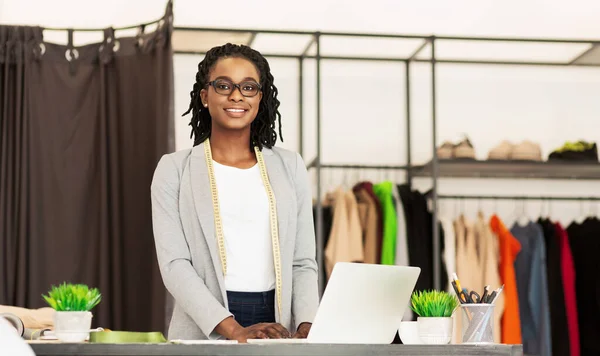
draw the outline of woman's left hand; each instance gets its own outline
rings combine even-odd
[[[312,325],[312,323],[305,322],[300,324],[296,332],[293,336],[293,338],[303,339],[307,338]]]

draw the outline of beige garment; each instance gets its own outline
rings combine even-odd
[[[54,320],[53,320],[55,312],[54,309],[48,307],[36,309],[28,309],[19,307],[0,305],[0,314],[7,313],[15,315],[22,320],[25,328],[32,329],[43,329],[48,328],[53,329],[54,325]]]
[[[454,222],[456,242],[456,272],[462,288],[467,288],[469,291],[474,290],[480,294],[484,286],[481,286],[482,274],[479,260],[476,249],[476,241],[473,223],[467,219],[463,214]],[[460,307],[454,314],[454,320],[453,343],[462,343],[462,315],[463,311]]]
[[[353,193],[339,188],[333,194],[334,203],[333,206],[333,218],[331,230],[328,243],[325,249],[325,258],[327,279],[331,274],[333,268],[337,262],[364,262],[364,257],[362,235],[357,203]]]
[[[473,223],[464,216],[460,216],[455,222],[456,244],[456,271],[462,288],[466,288],[470,290],[481,291],[483,288],[482,281],[483,279],[482,272],[476,245],[475,231]]]
[[[499,244],[498,237],[493,233],[482,212],[479,212],[475,225],[475,233],[479,247],[479,260],[481,261],[482,277],[482,285],[490,285],[490,292],[501,286],[501,281],[499,271]],[[494,302],[494,340],[497,344],[501,342],[501,320],[504,309],[504,298],[502,293]],[[483,290],[477,293],[483,293]]]
[[[365,216],[362,225],[362,237],[364,244],[364,263],[374,264],[378,263],[377,258],[378,254],[377,247],[377,228],[378,220],[376,204],[375,200],[371,197],[367,191],[363,189],[356,189],[354,193],[359,205],[365,207]]]

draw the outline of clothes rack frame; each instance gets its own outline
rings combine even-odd
[[[546,201],[600,201],[600,197],[590,196],[591,197],[575,196],[514,196],[492,195],[447,195],[439,194],[437,198],[440,199],[470,200],[523,200]]]
[[[533,197],[469,196],[438,195],[437,188],[438,179],[445,176],[472,177],[495,177],[510,178],[504,175],[509,169],[511,178],[600,179],[600,165],[584,168],[585,172],[556,177],[544,172],[544,166],[529,166],[524,174],[519,163],[496,167],[487,162],[472,162],[468,167],[469,174],[464,174],[465,169],[450,163],[450,172],[446,172],[447,162],[440,162],[436,154],[437,142],[437,118],[436,67],[445,64],[575,67],[600,67],[600,39],[561,39],[539,38],[447,36],[380,33],[329,32],[325,31],[289,31],[285,30],[174,26],[171,39],[174,56],[203,55],[214,46],[229,42],[253,46],[260,39],[272,37],[262,43],[269,42],[275,46],[275,50],[257,48],[266,58],[280,58],[298,61],[298,151],[304,155],[304,112],[303,107],[304,93],[303,82],[305,75],[303,65],[305,60],[311,59],[316,61],[316,156],[307,166],[316,172],[316,233],[317,259],[320,269],[324,267],[322,184],[321,170],[330,168],[347,169],[401,170],[406,172],[409,187],[415,177],[430,177],[432,182],[431,194],[433,222],[433,241],[434,287],[441,290],[441,265],[440,231],[437,223],[439,199],[534,199]],[[406,110],[398,120],[405,120],[406,165],[394,165],[336,164],[332,162],[322,162],[322,132],[321,63],[328,60],[395,62],[405,67],[406,73],[405,81],[406,95],[400,100],[405,100]],[[426,63],[430,65],[431,75],[431,116],[432,160],[424,165],[414,165],[412,161],[411,142],[411,81],[410,69],[412,63]],[[459,45],[467,43],[510,43],[524,45],[551,45],[576,46],[576,55],[566,60],[521,60],[465,57],[446,57],[439,55],[437,47],[439,43],[447,44],[452,43]],[[410,54],[405,56],[381,55],[366,56],[358,49],[356,55],[325,54],[322,47],[323,38],[329,39],[344,38],[381,39],[416,42]],[[304,43],[293,53],[281,51],[280,44],[291,37],[304,39]],[[161,25],[158,20],[143,24],[110,29],[116,31],[138,29],[141,34],[147,26]],[[106,29],[44,28],[44,31],[105,31]],[[544,200],[573,200],[566,197],[535,197]],[[578,197],[574,200],[599,200],[597,197]],[[324,288],[324,281],[319,279],[320,294]],[[168,1],[166,9],[172,8],[172,1]],[[441,173],[440,166],[444,169]]]
[[[305,133],[303,104],[304,96],[303,81],[305,77],[303,66],[304,60],[311,59],[316,61],[316,82],[315,86],[316,98],[316,155],[307,165],[308,169],[316,170],[316,232],[317,260],[320,268],[324,268],[324,258],[322,170],[327,169],[401,170],[406,172],[407,182],[410,186],[415,177],[430,177],[432,182],[431,192],[433,223],[433,247],[434,287],[441,290],[441,252],[439,227],[436,223],[438,216],[438,200],[457,196],[438,196],[437,183],[440,176],[440,163],[436,154],[437,144],[437,118],[436,67],[442,64],[535,66],[582,67],[600,67],[600,40],[584,39],[563,39],[500,37],[476,37],[367,33],[269,30],[265,29],[238,29],[194,27],[179,27],[175,26],[173,36],[174,55],[202,55],[214,45],[230,42],[242,43],[252,47],[261,36],[284,39],[288,36],[305,38],[305,42],[296,53],[284,53],[280,51],[257,48],[266,58],[283,58],[298,61],[298,150],[302,156],[304,152],[303,138]],[[404,66],[406,71],[405,83],[406,95],[400,99],[405,101],[406,110],[398,120],[404,120],[406,151],[406,165],[396,165],[337,164],[333,162],[322,162],[322,110],[321,80],[322,76],[321,63],[328,60],[373,61],[394,62]],[[486,43],[550,44],[577,46],[581,47],[577,55],[565,61],[549,60],[545,61],[477,59],[471,58],[445,58],[437,55],[436,44],[441,43],[465,43],[463,42]],[[410,69],[412,63],[429,63],[431,72],[431,116],[432,160],[425,165],[414,165],[412,161],[411,142],[411,81]],[[357,51],[356,55],[324,54],[322,43],[324,38],[363,38],[405,40],[418,41],[413,51],[407,56],[365,56]],[[324,281],[320,278],[319,285],[320,294],[324,288]],[[600,169],[598,169],[597,179],[600,179]],[[515,176],[520,176],[517,168]],[[477,164],[486,165],[485,161]]]

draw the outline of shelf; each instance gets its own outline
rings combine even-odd
[[[600,180],[600,164],[593,162],[586,163],[580,162],[550,162],[500,161],[456,160],[439,160],[439,177],[462,178],[502,178],[507,179],[511,178],[542,179],[568,179],[591,180]],[[432,162],[428,163],[412,171],[414,177],[432,177]]]

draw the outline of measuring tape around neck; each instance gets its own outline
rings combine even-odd
[[[269,211],[270,227],[273,255],[275,272],[276,284],[275,290],[276,294],[276,299],[279,315],[281,315],[281,291],[282,287],[281,268],[281,263],[278,230],[277,220],[276,201],[275,196],[269,181],[267,172],[262,153],[259,148],[255,146],[254,149],[262,179],[267,194],[269,205]],[[213,162],[209,138],[204,142],[205,158],[208,170],[213,207],[215,228],[223,274],[224,277],[227,272],[227,259],[224,238],[217,187],[215,178]]]

